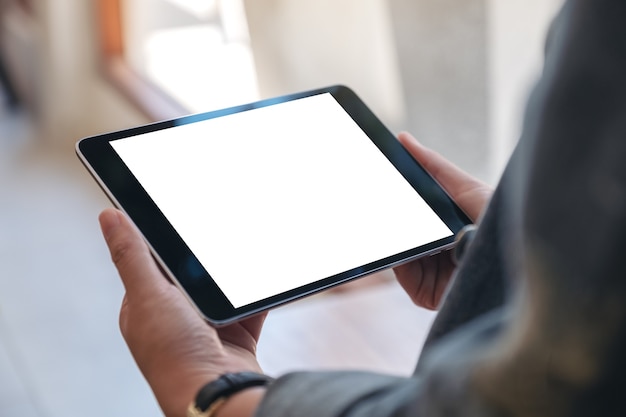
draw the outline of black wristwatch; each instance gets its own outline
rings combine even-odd
[[[245,389],[258,386],[265,386],[274,381],[274,378],[262,374],[251,372],[239,372],[237,373],[228,373],[209,383],[202,387],[196,396],[195,401],[190,404],[187,410],[187,417],[211,417],[223,402],[230,396]]]

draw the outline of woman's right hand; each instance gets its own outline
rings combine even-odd
[[[476,223],[486,206],[493,192],[491,187],[479,180],[471,176],[436,152],[423,146],[411,135],[407,133],[401,133],[397,138],[407,150],[447,192],[462,210]],[[429,257],[421,258],[394,268],[396,278],[415,304],[424,308],[433,309],[437,308],[447,287],[455,267],[452,257],[452,251],[445,251]]]

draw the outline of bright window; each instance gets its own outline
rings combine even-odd
[[[101,12],[104,18],[104,40],[110,74],[148,115],[155,119],[175,116],[185,112],[200,112],[256,100],[259,96],[245,13],[241,0],[101,0]]]

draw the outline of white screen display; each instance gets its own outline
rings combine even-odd
[[[232,304],[237,308],[452,235],[450,230],[394,167],[330,94],[328,93],[113,141],[112,146]]]

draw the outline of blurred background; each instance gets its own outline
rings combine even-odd
[[[526,97],[541,68],[544,35],[562,0],[320,0],[313,2],[285,0],[0,0],[0,416],[52,417],[132,415],[149,416],[161,415],[152,394],[135,366],[118,331],[117,316],[123,292],[97,228],[97,213],[109,204],[74,155],[74,143],[82,137],[311,88],[340,83],[351,86],[395,133],[405,129],[473,174],[494,185],[518,137]],[[271,312],[259,348],[259,359],[267,372],[276,375],[290,370],[350,367],[409,375],[434,314],[414,307],[386,271]]]

